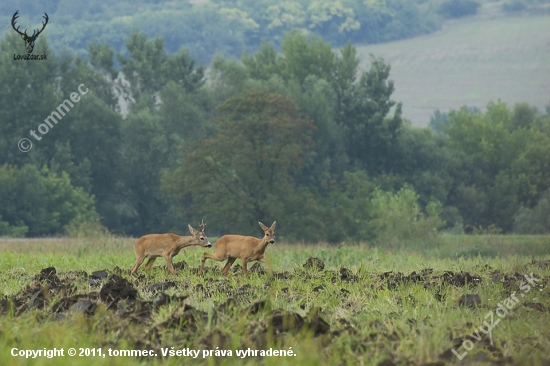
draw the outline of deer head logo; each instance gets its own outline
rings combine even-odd
[[[34,30],[31,36],[27,35],[27,29],[23,33],[19,31],[19,26],[16,27],[16,20],[19,16],[17,10],[13,15],[11,23],[14,30],[21,35],[22,39],[25,41],[26,45],[27,53],[30,54],[32,53],[34,48],[35,42],[37,38],[45,28],[48,22],[49,18],[45,12],[45,22],[43,22],[43,26],[41,30]]]

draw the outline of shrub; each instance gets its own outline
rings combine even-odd
[[[377,243],[385,243],[391,245],[404,240],[416,240],[426,238],[436,233],[445,224],[440,216],[442,205],[438,202],[431,202],[427,205],[425,213],[421,211],[418,201],[419,197],[414,190],[408,187],[404,187],[398,193],[385,192],[378,189],[374,192],[371,201],[371,220],[369,224],[370,228],[377,239]]]
[[[550,190],[547,190],[542,196],[535,207],[531,209],[524,207],[520,208],[514,219],[514,232],[521,234],[546,234],[550,233]]]
[[[527,7],[522,1],[516,0],[503,4],[502,6],[502,10],[509,13],[518,12],[524,11]]]
[[[441,4],[439,9],[439,13],[446,18],[458,18],[471,15],[475,15],[480,5],[478,2],[471,0],[447,0]]]
[[[19,237],[25,237],[26,234],[29,228],[25,225],[21,224],[17,226],[11,226],[9,223],[1,221],[1,215],[0,217],[0,237],[12,237],[10,238]]]
[[[475,244],[477,245],[471,246],[473,247],[464,248],[458,251],[456,255],[459,258],[471,258],[480,256],[483,257],[488,257],[493,258],[497,256],[498,254],[497,250],[493,247]]]

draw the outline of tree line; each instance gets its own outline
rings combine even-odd
[[[286,33],[293,29],[298,29],[305,34],[317,34],[335,46],[342,46],[348,41],[355,43],[377,43],[406,38],[429,33],[439,29],[445,19],[475,14],[479,6],[479,2],[472,0],[368,0],[364,1],[342,0],[218,0],[191,2],[187,0],[176,1],[160,0],[115,0],[107,2],[100,0],[45,0],[38,3],[31,0],[19,0],[16,9],[9,1],[0,5],[0,21],[11,33],[10,18],[16,10],[20,10],[20,24],[39,24],[45,11],[50,17],[47,34],[56,50],[67,48],[81,57],[89,57],[88,43],[93,40],[107,43],[118,52],[124,52],[126,38],[135,29],[145,33],[150,37],[159,36],[163,38],[168,52],[175,53],[183,43],[200,62],[209,64],[215,53],[221,53],[227,57],[233,56],[240,57],[242,53],[257,50],[263,39],[272,40],[278,48]]]
[[[504,232],[548,233],[550,174],[550,105],[544,113],[524,102],[511,107],[499,101],[489,103],[485,113],[465,107],[447,114],[436,112],[429,128],[412,127],[401,115],[401,104],[391,99],[395,87],[390,77],[390,64],[372,55],[368,69],[360,71],[356,48],[349,42],[336,51],[321,38],[292,31],[285,34],[279,53],[274,43],[264,42],[255,53],[244,53],[240,59],[216,56],[208,70],[186,50],[169,54],[162,38],[152,38],[135,31],[126,40],[126,52],[119,53],[106,43],[90,43],[88,60],[67,52],[56,57],[45,38],[38,41],[35,52],[49,55],[46,61],[22,62],[9,59],[22,42],[16,35],[7,35],[0,43],[0,103],[5,107],[0,110],[0,236],[33,236],[58,235],[76,225],[98,221],[114,233],[137,236],[157,232],[184,232],[188,224],[204,218],[210,237],[230,232],[254,234],[258,221],[271,222],[277,220],[280,238],[293,241],[360,241],[381,242],[428,236],[439,230],[462,231],[488,229]],[[24,154],[16,146],[83,83],[89,91],[40,141],[33,140],[32,150]]]

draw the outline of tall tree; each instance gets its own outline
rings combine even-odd
[[[253,230],[255,221],[269,219],[277,212],[282,212],[280,198],[291,193],[294,185],[292,175],[301,169],[303,152],[309,148],[310,140],[304,132],[312,126],[311,122],[297,117],[297,108],[291,100],[280,95],[265,92],[261,93],[242,93],[230,98],[219,107],[218,131],[216,135],[199,142],[196,148],[186,153],[182,164],[177,171],[167,176],[167,189],[181,199],[189,195],[193,198],[193,210],[208,219],[217,222],[218,230]]]
[[[372,56],[370,69],[362,74],[357,84],[345,85],[341,92],[342,101],[338,104],[337,117],[339,123],[345,127],[345,132],[347,137],[346,148],[348,156],[362,168],[372,175],[393,173],[393,162],[397,157],[398,133],[402,124],[401,113],[401,104],[390,99],[394,89],[393,81],[389,80],[390,66],[383,61]],[[353,55],[348,55],[348,74],[353,76]],[[389,116],[391,109],[395,106],[393,116]]]

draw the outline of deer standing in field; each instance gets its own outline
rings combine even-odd
[[[223,236],[216,242],[214,254],[204,253],[203,256],[199,273],[202,274],[206,259],[212,259],[218,261],[228,260],[222,270],[222,274],[227,277],[228,271],[237,258],[241,259],[245,277],[247,277],[248,271],[247,266],[248,262],[255,261],[259,261],[268,265],[271,272],[271,267],[270,263],[263,255],[268,244],[274,244],[276,220],[269,229],[259,221],[260,226],[264,232],[263,238],[259,239],[250,236],[232,235],[227,235]]]
[[[212,246],[204,232],[205,223],[199,223],[200,231],[196,231],[191,225],[187,225],[192,236],[181,236],[170,233],[166,234],[151,234],[143,236],[137,240],[134,246],[136,254],[136,261],[131,270],[131,275],[135,273],[146,258],[148,259],[145,269],[149,271],[157,257],[163,256],[167,264],[167,269],[173,276],[175,273],[172,262],[172,258],[178,254],[180,250],[186,247],[196,245],[208,248]]]

